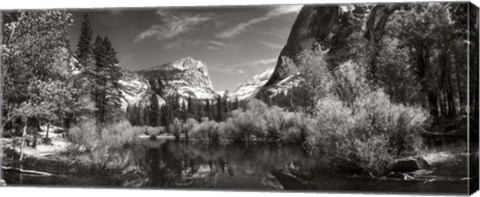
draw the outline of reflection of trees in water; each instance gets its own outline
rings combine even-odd
[[[274,185],[279,183],[272,183],[272,171],[288,168],[299,169],[309,169],[316,164],[314,163],[300,146],[281,146],[273,144],[259,144],[247,146],[240,144],[231,144],[223,146],[219,145],[195,144],[191,144],[172,142],[148,142],[146,146],[142,149],[137,149],[135,163],[141,171],[141,175],[136,182],[138,186],[149,187],[181,187],[210,188],[215,186],[218,174],[227,174],[230,176],[236,176],[236,172],[242,175],[254,179],[266,185]]]

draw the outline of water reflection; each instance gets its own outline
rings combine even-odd
[[[93,171],[83,168],[76,169],[69,166],[58,166],[49,164],[50,168],[45,168],[39,163],[34,164],[52,172],[58,172],[58,176],[46,177],[24,176],[17,174],[5,173],[5,178],[10,185],[17,185],[73,186],[80,187],[84,186],[105,187],[120,186],[129,187],[166,188],[193,188],[255,190],[306,190],[343,192],[347,191],[378,192],[391,192],[464,193],[468,190],[467,169],[467,155],[459,155],[446,161],[433,163],[433,173],[427,175],[434,178],[434,181],[410,181],[390,179],[372,179],[368,177],[351,177],[341,176],[331,171],[329,167],[321,164],[318,159],[314,160],[298,145],[287,145],[267,144],[263,143],[246,145],[242,144],[216,145],[201,144],[166,141],[150,141],[146,140],[135,145],[122,148],[113,153],[106,170],[98,171]]]
[[[146,187],[183,187],[200,188],[263,189],[283,189],[283,187],[277,179],[272,173],[287,168],[297,169],[299,168],[306,169],[315,164],[308,156],[300,146],[285,146],[281,147],[274,144],[261,144],[246,146],[244,145],[232,144],[224,146],[217,145],[195,144],[178,143],[169,141],[160,141],[152,142],[150,141],[138,146],[144,146],[144,149],[138,149],[137,156],[143,154],[144,158],[138,157],[135,164],[143,170],[147,176],[144,182],[141,186]]]
[[[200,144],[188,144],[180,142],[166,141],[150,141],[139,144],[133,153],[137,159],[133,164],[138,167],[144,176],[135,176],[136,179],[144,179],[140,181],[125,181],[124,186],[179,188],[245,189],[254,190],[277,190],[281,189],[296,190],[341,191],[430,192],[454,192],[458,193],[466,191],[468,185],[466,181],[450,180],[430,182],[393,180],[376,180],[366,177],[344,177],[334,174],[326,168],[322,169],[322,164],[310,158],[301,146],[293,145],[283,145],[261,143],[247,146],[243,144],[216,145]],[[466,165],[452,165],[454,168],[446,168],[451,171],[466,171]],[[463,160],[458,163],[467,163]]]

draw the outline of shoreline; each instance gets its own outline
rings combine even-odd
[[[52,140],[53,145],[38,144],[43,151],[36,151],[32,147],[24,148],[25,159],[22,170],[25,171],[18,171],[18,173],[33,172],[41,176],[58,176],[62,175],[71,176],[83,171],[94,171],[99,173],[118,172],[122,171],[122,169],[107,169],[99,167],[99,164],[84,158],[90,154],[88,153],[70,154],[66,154],[68,150],[68,143],[62,141],[57,138],[56,140]],[[457,152],[461,149],[454,150],[450,147],[445,147],[441,148],[434,148],[418,156],[426,160],[429,164],[446,163],[458,156],[464,156],[469,153]],[[3,138],[2,140],[4,155],[3,157],[5,166],[10,170],[18,170],[13,167],[19,166],[19,162],[15,160],[15,156],[19,154],[18,149],[16,150],[6,147],[4,142],[9,141],[13,141],[13,139],[7,139]],[[392,178],[400,180],[423,180],[418,178],[418,177],[422,178],[422,175],[430,173],[429,171],[415,171],[404,173],[396,173],[394,178],[388,175],[379,177],[369,177],[378,180],[393,180]],[[158,137],[161,139],[144,141],[143,140],[148,140],[150,136],[144,135],[140,135],[137,137],[148,146],[149,142],[154,143],[156,148],[164,141],[174,141],[174,137],[165,135]],[[51,151],[48,154],[42,149],[46,147],[58,147],[56,148],[46,149]],[[57,146],[59,142],[64,143],[64,147]],[[56,166],[56,169],[49,168],[48,166]],[[197,141],[192,141],[192,143],[204,143]],[[40,166],[46,166],[45,170]],[[424,181],[430,181],[426,177]],[[180,143],[184,141],[181,139]],[[474,153],[478,155],[478,152]]]

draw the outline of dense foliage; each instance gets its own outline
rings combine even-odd
[[[60,124],[65,116],[74,112],[81,103],[77,98],[78,90],[73,87],[71,77],[72,65],[71,58],[68,48],[68,28],[72,22],[71,15],[61,11],[41,11],[15,12],[2,12],[2,43],[1,47],[2,53],[2,91],[3,95],[2,102],[2,128],[7,130],[6,134],[18,133],[22,126],[24,135],[28,124],[37,127],[41,124],[51,123]],[[33,130],[33,134],[37,131]]]

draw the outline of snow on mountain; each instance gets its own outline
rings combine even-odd
[[[125,111],[128,105],[140,105],[145,106],[150,104],[149,101],[150,96],[153,94],[150,85],[146,79],[139,75],[130,71],[126,70],[122,70],[123,75],[119,82],[121,86],[121,90],[122,96],[121,100],[122,102],[122,109]],[[159,105],[163,105],[166,101],[162,98],[158,98]]]
[[[217,96],[218,95],[222,95],[222,96],[226,94],[227,93],[228,95],[228,91],[224,90],[220,90],[222,91],[216,91]]]
[[[274,71],[274,68],[269,68],[263,72],[254,76],[252,79],[245,83],[239,85],[237,89],[233,92],[230,95],[231,98],[237,98],[240,100],[244,100],[248,99],[253,98],[263,85],[269,80],[271,76]]]
[[[152,89],[154,90],[161,91],[161,96],[163,97],[178,93],[184,97],[192,97],[196,99],[213,99],[216,94],[213,88],[208,72],[207,66],[203,62],[190,57],[188,57],[173,62],[164,64],[140,71],[137,72],[147,78],[152,83],[154,83]]]
[[[295,75],[291,75],[282,80],[275,84],[269,87],[269,89],[265,90],[267,94],[267,95],[274,96],[283,95],[283,96],[287,95],[289,91],[293,88],[297,87],[303,79],[298,75],[296,73]]]

